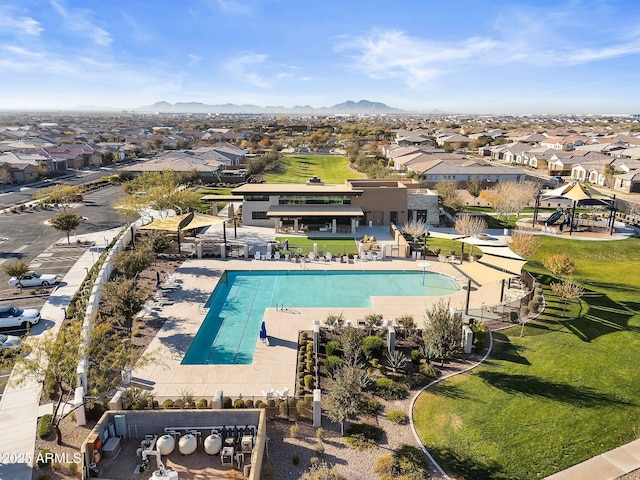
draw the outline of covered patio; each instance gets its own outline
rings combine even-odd
[[[312,233],[329,234],[345,234],[354,235],[360,219],[365,215],[358,205],[344,204],[304,204],[296,205],[291,204],[287,205],[275,205],[270,207],[266,217],[275,220],[275,234],[308,234]]]

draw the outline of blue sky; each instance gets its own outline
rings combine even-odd
[[[326,107],[348,100],[367,99],[410,111],[441,111],[467,113],[640,113],[640,1],[601,1],[584,0],[536,1],[327,0],[116,0],[98,1],[50,0],[3,0],[0,4],[0,109],[76,108],[86,106],[130,109],[160,101],[296,106]]]

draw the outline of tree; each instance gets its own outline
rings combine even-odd
[[[52,218],[50,222],[53,227],[58,230],[63,231],[66,233],[68,244],[70,244],[70,232],[76,230],[82,221],[82,217],[70,211],[62,211],[57,214]]]
[[[49,203],[55,204],[55,203],[63,205],[63,208],[66,208],[65,204],[70,203],[72,200],[83,192],[82,186],[75,186],[62,184],[58,184],[41,190],[34,196],[34,199]]]
[[[574,283],[570,280],[565,280],[560,283],[551,283],[551,288],[554,293],[559,296],[563,299],[563,318],[565,315],[566,309],[566,305],[569,300],[574,300],[580,298],[584,292],[584,288]]]
[[[62,433],[59,427],[60,422],[72,412],[64,413],[60,410],[65,396],[69,398],[73,392],[77,376],[77,369],[80,358],[79,348],[80,342],[80,322],[74,322],[63,325],[57,335],[51,331],[46,332],[40,337],[31,337],[32,352],[28,356],[20,357],[15,366],[16,377],[18,385],[26,383],[30,379],[34,377],[48,385],[55,385],[55,391],[58,397],[55,403],[52,419],[52,425],[56,432],[58,445],[62,445]]]
[[[149,267],[153,262],[155,258],[153,251],[147,248],[139,248],[135,250],[127,250],[117,253],[114,257],[114,262],[113,264],[116,270],[129,278],[134,277]]]
[[[412,236],[414,247],[413,249],[415,250],[415,244],[418,238],[427,233],[427,226],[425,222],[421,220],[411,220],[403,226],[403,233],[405,233]]]
[[[351,365],[345,362],[336,370],[332,384],[327,397],[326,404],[327,414],[332,421],[340,422],[341,426],[341,434],[344,435],[344,424],[348,419],[356,418],[363,409],[366,400],[362,394],[363,389],[369,384],[370,380],[362,364],[358,363]]]
[[[557,277],[560,278],[566,276],[571,275],[575,272],[576,268],[575,264],[567,254],[556,254],[543,259],[543,266]]]
[[[23,279],[29,271],[29,263],[19,260],[13,260],[2,265],[2,271],[10,277],[15,277],[19,281]],[[23,284],[19,283],[21,290]]]
[[[614,185],[615,179],[614,177],[616,172],[614,167],[611,163],[604,165],[603,170],[604,181],[604,185],[610,189],[612,189]]]
[[[496,211],[498,218],[504,216],[507,223],[512,215],[519,216],[524,208],[528,206],[530,202],[534,200],[539,190],[539,185],[535,182],[526,182],[522,183],[510,182],[503,182],[496,185],[493,189],[483,191],[479,196],[486,200]]]
[[[343,357],[348,364],[353,365],[357,364],[360,360],[362,356],[362,343],[365,336],[365,332],[359,329],[352,327],[346,327],[343,331],[340,337],[340,342],[342,346]]]
[[[529,258],[537,251],[538,245],[538,238],[531,233],[521,229],[517,229],[511,236],[509,247],[517,254],[525,258]]]
[[[364,319],[365,324],[368,330],[370,336],[373,330],[382,326],[383,322],[383,315],[381,314],[372,313],[365,316]]]
[[[482,191],[482,184],[483,186],[482,180],[478,179],[479,178],[474,178],[474,179],[467,181],[467,186],[466,190],[474,199],[479,197]]]
[[[456,219],[455,226],[455,230],[462,235],[467,236],[476,236],[482,233],[487,227],[487,223],[481,216],[466,214],[460,214]],[[462,241],[461,254],[461,259],[463,258],[464,250],[464,241]],[[473,251],[473,246],[471,246],[471,251]]]
[[[457,183],[452,181],[441,181],[436,184],[436,190],[440,199],[440,201],[444,209],[452,215],[454,215],[463,208],[463,202],[457,190]]]
[[[145,299],[141,290],[137,288],[135,280],[131,279],[123,280],[119,279],[109,281],[104,284],[102,292],[102,307],[107,314],[119,320],[121,325],[125,325],[127,321],[131,321],[132,317],[142,308]]]
[[[446,358],[459,350],[462,339],[462,316],[457,313],[452,313],[449,301],[445,301],[441,299],[426,310],[425,325],[423,332],[423,340],[429,357],[433,357],[440,358],[443,365]]]

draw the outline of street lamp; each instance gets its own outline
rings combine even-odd
[[[431,263],[427,262],[422,262],[417,265],[422,268],[422,286],[426,285],[425,284],[425,276],[426,268],[430,268],[431,267]]]

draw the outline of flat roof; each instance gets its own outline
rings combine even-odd
[[[243,196],[225,195],[207,194],[202,196],[201,199],[203,201],[243,201]]]
[[[265,183],[263,184],[246,184],[232,190],[233,195],[263,194],[278,195],[346,195],[353,196],[362,194],[363,190],[354,189],[347,185],[341,185],[331,184],[327,185],[305,184],[271,184]]]
[[[267,213],[267,217],[308,216],[324,216],[328,217],[343,216],[364,216],[363,211],[359,206],[353,205],[321,205],[308,204],[304,205],[283,205],[271,206]]]

